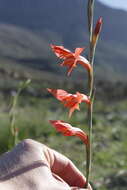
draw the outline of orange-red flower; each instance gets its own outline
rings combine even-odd
[[[57,131],[63,133],[64,136],[76,136],[80,138],[85,144],[88,144],[89,140],[88,142],[88,135],[85,134],[81,129],[74,127],[73,127],[69,124],[63,121],[59,120],[50,120],[49,122],[53,125],[54,129],[55,127]]]
[[[93,34],[92,44],[95,45],[98,39],[102,26],[103,20],[101,16],[97,21]]]
[[[74,53],[73,54],[70,50],[66,49],[62,46],[51,45],[52,50],[53,50],[57,57],[60,57],[58,58],[65,60],[59,65],[63,66],[68,67],[67,74],[69,76],[74,68],[78,65],[76,64],[81,64],[84,68],[88,70],[88,72],[91,72],[92,69],[90,63],[89,65],[89,61],[84,57],[80,55],[83,52],[84,48],[76,48]]]
[[[79,110],[80,110],[79,105],[82,102],[86,102],[84,103],[90,104],[90,100],[89,97],[84,94],[77,92],[75,93],[77,94],[71,94],[61,89],[48,89],[50,88],[46,89],[60,101],[64,104],[64,106],[69,108],[69,116],[70,118],[72,114],[76,109]]]

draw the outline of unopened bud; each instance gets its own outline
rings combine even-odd
[[[93,35],[92,42],[93,46],[97,44],[96,43],[98,39],[102,26],[103,21],[102,17],[100,17],[97,22],[94,30]]]

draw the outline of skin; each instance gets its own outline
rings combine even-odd
[[[0,189],[3,190],[23,190],[21,189],[28,190],[79,190],[83,189],[85,182],[85,178],[81,173],[68,158],[52,149],[51,149],[44,145],[36,141],[30,139],[26,139],[21,142],[11,151],[4,154],[0,157]],[[92,190],[93,189],[89,186],[88,190]]]

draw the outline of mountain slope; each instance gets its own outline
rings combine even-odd
[[[15,0],[11,1],[7,0],[0,0],[0,54],[1,58],[14,60],[21,64],[23,64],[37,68],[47,70],[55,72],[54,65],[50,63],[56,61],[55,57],[51,52],[49,48],[49,43],[55,43],[59,45],[64,44],[68,48],[73,49],[78,46],[87,46],[88,44],[87,32],[86,9],[86,1],[78,0],[70,0],[65,3],[65,0],[54,0],[53,2],[50,0],[37,0],[36,2],[33,0],[25,0],[19,1]],[[102,16],[104,20],[104,23],[100,41],[97,49],[97,53],[95,61],[97,66],[96,71],[98,76],[105,79],[104,74],[107,73],[107,78],[114,80],[124,79],[127,78],[125,75],[127,71],[127,66],[126,62],[127,58],[126,52],[127,44],[126,46],[127,40],[126,36],[127,30],[127,25],[125,24],[127,15],[127,12],[114,10],[96,2],[95,11],[96,19],[98,16]],[[80,76],[84,75],[83,74],[81,69]],[[87,52],[84,54],[87,55]]]
[[[78,34],[78,31],[82,30],[83,33],[86,27],[86,5],[87,1],[78,0],[69,0],[66,4],[64,0],[55,0],[52,2],[49,0],[37,0],[36,2],[33,0],[23,0],[21,1],[13,0],[13,2],[8,0],[0,0],[0,22],[11,24],[27,28],[38,31],[42,31],[46,29],[60,33],[64,38],[67,34],[71,37],[70,33],[73,32],[73,35]],[[95,6],[95,12],[96,16],[103,16],[104,22],[103,30],[103,34],[102,34],[104,39],[109,40],[127,42],[126,35],[127,29],[126,20],[127,16],[127,12],[119,10],[112,9],[96,1]]]

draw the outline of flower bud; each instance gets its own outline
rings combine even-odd
[[[93,34],[92,43],[94,47],[96,44],[101,30],[103,21],[102,17],[100,17],[97,22],[94,30]]]

